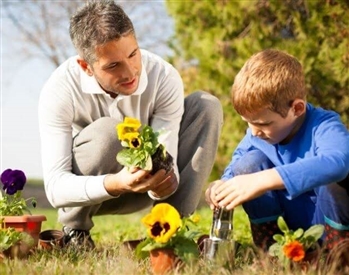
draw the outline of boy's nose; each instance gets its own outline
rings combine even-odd
[[[261,131],[257,128],[253,127],[251,127],[251,131],[253,136],[260,136],[261,135]]]

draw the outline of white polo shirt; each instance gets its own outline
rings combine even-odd
[[[77,62],[78,56],[71,57],[55,70],[42,89],[39,101],[39,120],[43,169],[45,188],[48,199],[53,206],[58,208],[98,204],[113,197],[105,190],[103,182],[105,175],[99,176],[78,176],[72,173],[72,153],[73,137],[89,124],[102,117],[112,117],[121,123],[126,116],[137,118],[144,124],[148,124],[156,130],[164,129],[166,134],[162,135],[161,141],[174,159],[176,175],[179,181],[179,175],[177,165],[178,134],[181,120],[184,110],[184,96],[182,79],[176,69],[170,64],[158,56],[147,51],[141,49],[142,61],[142,69],[139,86],[135,93],[129,96],[119,95],[114,99],[102,90],[94,77],[88,76],[80,67]]]

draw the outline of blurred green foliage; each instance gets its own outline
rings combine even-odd
[[[219,178],[231,158],[231,154],[244,134],[247,126],[234,111],[230,103],[230,88],[233,83],[235,76],[248,58],[255,53],[266,48],[273,48],[285,51],[293,55],[302,63],[306,77],[306,81],[308,92],[308,101],[317,106],[337,111],[341,116],[345,125],[349,126],[349,0],[319,0],[315,1],[297,0],[274,1],[262,0],[239,1],[221,0],[189,1],[175,1],[167,0],[166,5],[169,13],[173,18],[175,25],[175,34],[169,45],[174,49],[175,54],[170,61],[179,69],[183,77],[186,93],[190,93],[196,90],[205,90],[217,96],[223,104],[225,120],[215,166],[211,175],[211,180]]]

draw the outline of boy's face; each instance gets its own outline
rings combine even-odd
[[[96,51],[97,61],[91,66],[83,60],[78,60],[80,65],[89,76],[95,75],[94,76],[102,88],[108,93],[112,95],[122,94],[123,95],[132,95],[138,88],[142,65],[141,60],[141,54],[135,35],[131,34],[116,40],[110,41],[103,45],[97,47]]]
[[[302,116],[305,112],[305,102],[301,101],[303,102],[302,106],[296,106],[292,105],[288,111],[287,115],[284,119],[280,114],[270,111],[269,109],[263,109],[250,114],[242,115],[242,119],[248,123],[250,130],[251,128],[252,135],[262,139],[271,144],[285,144],[289,142],[298,130],[303,120]]]

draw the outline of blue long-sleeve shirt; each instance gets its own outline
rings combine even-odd
[[[280,175],[284,183],[288,197],[293,198],[305,192],[313,189],[319,186],[343,180],[349,174],[349,133],[344,124],[342,123],[338,114],[332,111],[328,111],[321,108],[316,108],[310,104],[307,104],[306,118],[299,130],[289,143],[284,145],[276,144],[270,144],[263,140],[252,135],[250,128],[234,152],[230,163],[226,168],[221,178],[224,180],[234,177],[232,169],[236,161],[247,152],[256,149],[262,151],[271,161]]]

